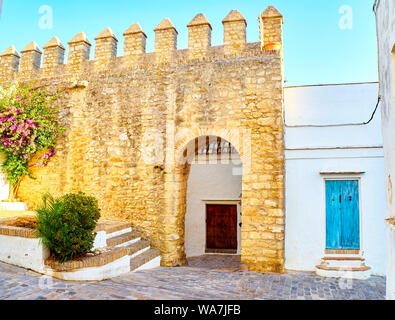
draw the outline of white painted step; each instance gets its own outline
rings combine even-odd
[[[316,274],[323,277],[337,278],[354,279],[365,280],[370,278],[371,274],[371,269],[370,267],[360,268],[357,270],[354,268],[349,269],[343,268],[341,268],[325,269],[317,265],[316,270]]]
[[[361,257],[352,257],[346,256],[348,257],[324,257],[322,260],[321,265],[331,268],[352,268],[365,267],[365,259]]]
[[[325,277],[343,278],[352,279],[368,279],[371,274],[371,267],[366,266],[364,258],[358,255],[327,255],[321,259],[321,264],[316,267],[316,271],[317,275]]]

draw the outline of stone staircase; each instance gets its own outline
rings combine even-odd
[[[317,275],[325,277],[343,278],[354,279],[368,279],[371,275],[371,268],[365,265],[365,259],[361,256],[357,254],[342,255],[338,254],[328,254],[321,259],[321,264],[316,267],[316,271]]]
[[[141,233],[133,228],[129,223],[117,223],[112,226],[106,228],[106,238],[107,248],[117,248],[122,247],[128,249],[130,260],[130,271],[132,272],[160,267],[161,256],[160,258],[160,250],[151,248],[151,241],[147,239],[143,239]]]

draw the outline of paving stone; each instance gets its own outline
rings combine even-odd
[[[367,280],[356,280],[350,281],[350,288],[341,289],[338,279],[317,277],[314,273],[298,272],[291,272],[283,274],[264,274],[253,272],[228,271],[238,269],[237,256],[216,258],[212,257],[194,258],[189,267],[169,268],[160,268],[132,273],[109,280],[98,282],[68,282],[45,277],[46,281],[39,281],[44,277],[36,273],[2,263],[0,263],[0,299],[15,300],[38,300],[42,299],[53,300],[135,300],[139,299],[166,300],[289,300],[367,300],[385,300],[385,279],[380,277],[372,277]]]

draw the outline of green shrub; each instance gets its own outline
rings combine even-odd
[[[93,232],[100,217],[100,210],[96,199],[81,192],[77,194],[68,194],[59,198],[54,198],[48,193],[43,196],[43,205],[37,212],[38,223],[37,234],[42,240],[43,244],[46,245],[57,260],[62,263],[91,252],[96,235],[97,234]]]

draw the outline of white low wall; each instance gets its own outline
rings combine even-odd
[[[0,235],[0,261],[10,264],[18,266],[38,272],[43,274],[45,267],[44,262],[49,256],[49,250],[45,248],[40,239],[36,239],[26,238],[11,236]]]
[[[78,281],[99,281],[119,276],[130,272],[130,256],[127,255],[108,264],[102,266],[85,268],[69,272],[57,272],[45,265],[45,261],[49,258],[50,254],[49,250],[43,245],[41,239],[35,238],[26,238],[14,236],[0,235],[0,261],[34,271],[43,274],[63,280]],[[94,249],[106,247],[106,243],[107,235],[105,231],[100,231],[97,234],[94,244]]]
[[[127,255],[110,263],[102,266],[96,267],[92,267],[80,269],[74,271],[66,272],[57,272],[47,266],[44,272],[47,275],[58,279],[70,281],[100,281],[123,275],[130,272],[130,257],[131,256]]]

